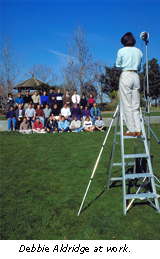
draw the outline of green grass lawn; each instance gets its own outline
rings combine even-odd
[[[6,120],[5,115],[0,115],[0,120]]]
[[[137,199],[125,217],[123,213],[123,206],[122,183],[118,181],[113,187],[108,190],[106,188],[108,180],[107,170],[113,141],[114,131],[114,127],[112,127],[101,157],[99,164],[91,184],[81,212],[78,217],[77,214],[87,187],[97,158],[107,132],[98,132],[88,133],[88,132],[57,134],[38,134],[22,135],[17,132],[0,132],[1,142],[1,161],[0,194],[1,210],[0,231],[1,239],[10,240],[96,240],[141,240],[145,239],[150,240],[156,240],[160,239],[160,214],[146,201],[137,201]],[[153,157],[153,171],[157,178],[160,179],[159,162],[160,146],[151,134],[151,154]],[[156,124],[151,127],[160,140],[160,124]],[[125,147],[128,152],[133,152],[132,140],[128,140]],[[115,153],[115,161],[120,161],[120,150],[117,146]],[[116,168],[114,174],[121,175],[121,169]],[[140,142],[139,145],[139,150],[143,149]],[[160,188],[157,187],[158,194],[160,194]]]

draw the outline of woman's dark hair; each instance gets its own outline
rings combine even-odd
[[[12,97],[12,93],[8,93],[8,98],[11,94]]]
[[[87,121],[88,117],[90,120],[89,116],[86,116],[85,121]]]
[[[125,46],[123,47],[128,46],[132,46],[133,47],[135,45],[136,41],[132,33],[130,32],[126,33],[121,39],[121,43]]]

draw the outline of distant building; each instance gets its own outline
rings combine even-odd
[[[36,87],[43,83],[44,83],[44,82],[34,77],[34,75],[33,73],[32,77],[13,87],[14,90],[18,90],[18,93],[19,91],[22,95],[25,94],[26,91],[36,90]]]

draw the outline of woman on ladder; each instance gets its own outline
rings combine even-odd
[[[122,69],[122,71],[119,82],[120,102],[122,114],[127,126],[128,130],[128,131],[123,134],[126,136],[134,136],[141,137],[140,114],[140,97],[139,93],[140,83],[139,75],[137,73],[141,68],[141,64],[143,55],[142,53],[138,48],[134,47],[136,41],[132,33],[128,31],[121,39],[121,43],[123,44],[124,48],[119,49],[118,53],[117,54],[116,67]]]

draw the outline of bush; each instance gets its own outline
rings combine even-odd
[[[116,107],[117,107],[118,101],[114,101],[111,103],[107,103],[109,102],[104,103],[100,103],[97,105],[100,110],[103,111],[115,111]]]

